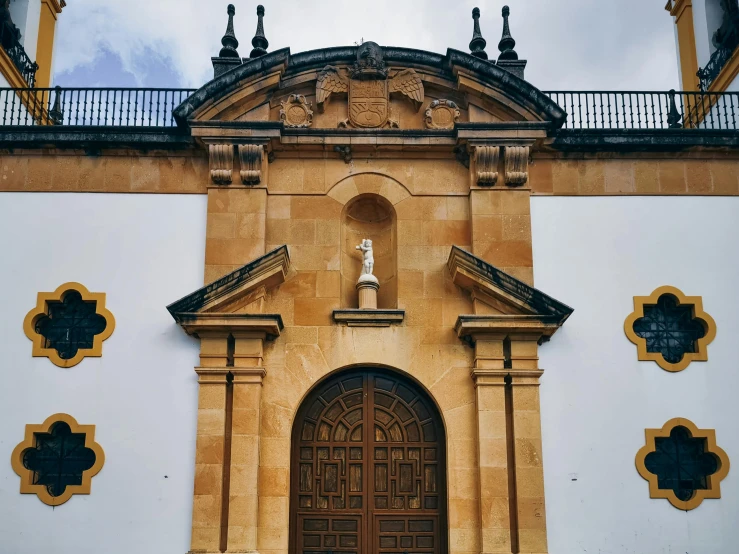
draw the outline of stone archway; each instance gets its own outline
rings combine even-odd
[[[353,368],[334,374],[317,385],[299,407],[293,427],[291,457],[290,553],[312,553],[377,554],[402,552],[446,554],[448,545],[446,514],[446,438],[440,415],[433,401],[419,385],[398,373],[378,368]]]

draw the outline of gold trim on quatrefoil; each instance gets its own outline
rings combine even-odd
[[[101,357],[103,342],[111,336],[114,330],[115,322],[113,314],[105,308],[106,293],[92,293],[80,283],[70,282],[60,286],[52,293],[38,293],[36,307],[26,315],[23,326],[25,334],[33,342],[32,357],[48,357],[51,362],[60,367],[68,368],[77,365],[86,357]],[[84,301],[88,302],[92,301],[96,302],[96,313],[104,318],[106,322],[105,330],[101,333],[94,336],[92,349],[79,349],[76,355],[69,359],[62,359],[56,350],[44,346],[45,338],[34,330],[36,323],[41,316],[48,314],[48,301],[62,301],[65,295],[71,291],[75,291],[79,293]]]
[[[703,310],[702,300],[701,296],[686,296],[677,288],[670,286],[664,286],[657,288],[650,296],[634,296],[634,311],[626,319],[624,325],[625,334],[629,340],[637,346],[638,360],[643,361],[653,361],[666,371],[675,372],[682,371],[693,361],[708,361],[707,346],[714,340],[716,333],[716,325],[714,319]],[[660,297],[667,294],[673,296],[677,299],[679,305],[693,305],[693,318],[701,320],[707,329],[704,337],[697,340],[697,351],[693,353],[686,352],[680,362],[674,364],[665,360],[661,352],[648,352],[646,339],[639,337],[634,331],[633,326],[637,319],[644,317],[644,305],[656,305]]]
[[[11,464],[14,471],[21,479],[20,494],[36,494],[41,501],[50,506],[58,506],[65,503],[75,494],[90,494],[92,477],[98,474],[104,465],[105,457],[103,449],[94,439],[95,425],[80,425],[71,415],[60,413],[48,417],[42,424],[26,424],[24,441],[16,446],[11,456]],[[24,453],[29,449],[36,447],[36,434],[49,433],[57,423],[66,423],[74,434],[85,434],[85,447],[91,449],[96,455],[94,466],[82,473],[82,483],[78,485],[68,485],[60,496],[55,497],[50,494],[45,485],[33,484],[34,472],[26,468],[23,463]]]
[[[645,429],[646,443],[638,452],[635,460],[638,473],[649,483],[650,498],[657,499],[667,499],[675,508],[688,511],[696,508],[706,499],[716,499],[721,498],[720,484],[729,472],[730,466],[729,459],[725,451],[717,446],[715,432],[714,430],[702,430],[689,420],[682,418],[675,418],[670,420],[660,429]],[[691,499],[683,501],[677,497],[672,489],[660,489],[658,485],[658,476],[648,471],[646,467],[646,456],[656,451],[655,439],[659,437],[669,437],[673,429],[681,425],[688,430],[693,438],[702,438],[706,440],[706,452],[712,454],[717,458],[718,468],[716,472],[706,478],[708,489],[695,490]]]

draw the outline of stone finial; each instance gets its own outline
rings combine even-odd
[[[227,8],[228,18],[228,22],[226,32],[221,40],[222,48],[219,53],[219,57],[230,58],[240,58],[237,50],[239,43],[235,36],[233,20],[235,13],[235,8],[233,4],[229,4]]]
[[[504,22],[502,37],[498,45],[498,48],[501,53],[498,58],[498,60],[518,60],[518,55],[514,49],[516,43],[510,32],[509,23],[510,8],[507,6],[502,7],[502,14]]]
[[[469,45],[472,56],[482,59],[487,60],[488,57],[485,51],[486,41],[482,36],[479,23],[480,11],[478,7],[475,7],[472,11],[472,17],[474,21],[473,37]]]
[[[265,9],[262,5],[258,5],[257,8],[258,23],[255,36],[252,40],[253,49],[250,54],[250,58],[256,58],[267,54],[267,48],[269,43],[264,34],[263,18],[265,13]]]

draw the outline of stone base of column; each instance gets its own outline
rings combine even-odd
[[[379,289],[379,281],[372,275],[362,275],[356,285],[359,296],[359,309],[366,310],[377,310],[377,293]]]

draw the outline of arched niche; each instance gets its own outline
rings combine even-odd
[[[355,286],[361,273],[363,254],[355,248],[364,239],[372,239],[375,260],[374,273],[380,283],[378,294],[378,309],[397,309],[397,221],[395,210],[388,200],[379,194],[368,193],[358,195],[346,203],[343,212],[341,230],[341,294],[342,308],[358,308],[358,295]]]

